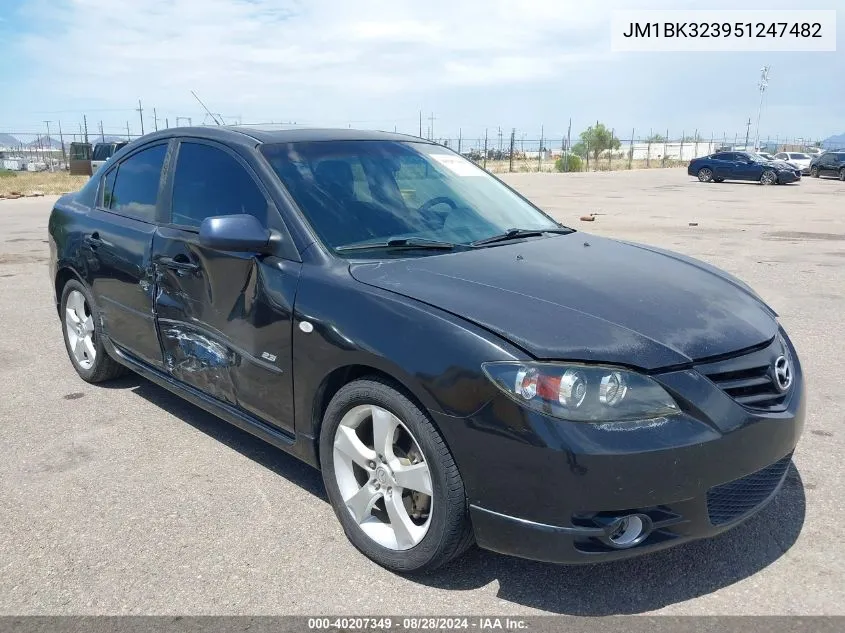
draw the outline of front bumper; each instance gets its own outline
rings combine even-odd
[[[781,184],[785,184],[801,180],[801,175],[800,171],[777,171],[778,180]]]
[[[758,512],[774,497],[787,475],[791,456],[803,429],[805,411],[803,378],[796,354],[790,345],[795,372],[793,383],[780,411],[764,412],[745,407],[694,368],[654,376],[677,400],[684,413],[648,425],[628,423],[594,424],[563,421],[526,410],[502,394],[471,417],[460,419],[434,414],[464,478],[476,540],[480,547],[525,558],[560,563],[587,563],[635,556],[726,531]],[[634,514],[641,517],[649,533],[634,546],[619,548],[607,539],[614,518]]]

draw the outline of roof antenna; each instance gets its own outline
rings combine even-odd
[[[209,110],[205,105],[199,98],[193,90],[189,91],[205,110],[206,112],[219,127],[221,124],[213,114]]]

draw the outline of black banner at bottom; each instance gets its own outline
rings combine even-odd
[[[386,616],[0,616],[0,633],[220,633],[237,632],[260,633],[302,633],[323,631],[382,632],[454,631],[548,633],[702,633],[840,633],[845,632],[845,616],[613,616],[592,618],[572,616]]]

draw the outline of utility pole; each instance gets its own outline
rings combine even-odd
[[[127,120],[126,125],[127,141],[131,141],[131,137],[130,132],[129,123]]]
[[[571,118],[570,116],[569,121],[567,135],[566,148],[565,166],[565,171],[568,171],[568,166],[569,162],[568,160],[568,156],[571,151]]]
[[[50,133],[49,125],[51,121],[47,120],[43,122],[46,122],[48,147],[50,150],[50,171],[53,172],[54,168],[52,158],[52,139]]]
[[[768,85],[768,77],[770,66],[766,65],[761,70],[761,77],[758,86],[760,93],[760,102],[759,100],[755,136],[755,142],[754,151],[757,151],[759,140],[759,127],[763,101],[765,91]]]
[[[486,169],[488,149],[488,131],[486,127],[485,129],[484,145],[483,164],[483,168]]]
[[[141,130],[141,134],[143,137],[144,133],[143,110],[140,98],[138,102],[139,106],[137,110],[135,110],[139,112]]]
[[[169,128],[169,119],[167,118],[165,118],[165,124],[166,128]]]
[[[510,139],[509,163],[509,172],[513,172],[513,158],[515,138],[515,128],[512,128],[512,131]]]
[[[751,119],[750,116],[747,122],[747,128],[745,144],[745,151],[748,151],[749,134],[750,132]]]
[[[433,111],[430,115],[429,119],[430,125],[430,140],[434,140],[434,123],[435,117],[433,113]]]
[[[154,106],[153,110],[154,116],[154,127],[155,131],[158,131],[157,124],[157,116],[156,109]]]
[[[420,109],[419,114],[419,138],[422,138],[423,134],[422,133],[422,112]]]
[[[99,128],[102,142],[105,142],[104,135],[102,120],[100,120],[99,123]]]
[[[67,162],[67,158],[64,145],[61,124],[60,119],[58,122],[59,129],[60,141],[62,153],[63,162],[66,164]]]
[[[88,134],[87,121],[87,116],[83,114],[84,132],[84,141],[87,145],[89,142]]]

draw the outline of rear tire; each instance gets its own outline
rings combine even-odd
[[[845,168],[841,168],[839,172],[839,180],[845,182]]]
[[[62,321],[62,329],[66,350],[74,368],[82,379],[92,384],[102,382],[119,377],[128,371],[109,356],[103,345],[98,315],[89,291],[86,286],[73,278],[67,282],[62,291],[60,306],[60,313]]]
[[[713,173],[710,168],[704,167],[697,172],[697,176],[700,182],[705,182],[705,183],[713,181]]]
[[[377,564],[396,572],[424,572],[434,570],[460,555],[474,542],[462,479],[451,453],[426,413],[399,391],[378,377],[358,379],[340,389],[327,407],[320,434],[320,452],[323,477],[329,499],[347,537],[358,550]],[[427,470],[428,476],[423,475],[411,482],[410,470]]]
[[[819,171],[817,167],[813,166],[810,170],[810,176],[814,178],[819,178]]]

